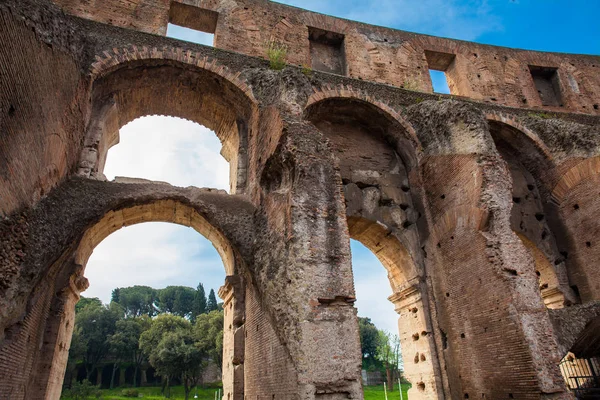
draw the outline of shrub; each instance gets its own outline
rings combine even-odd
[[[121,391],[121,396],[126,397],[131,397],[135,398],[139,397],[139,391],[135,389],[125,389]]]
[[[91,396],[95,396],[99,390],[99,386],[92,385],[90,381],[86,379],[82,382],[74,382],[71,388],[65,392],[66,397],[75,400],[84,400]]]
[[[285,67],[286,63],[287,50],[287,46],[274,40],[270,40],[266,45],[267,51],[267,55],[270,62],[270,68],[274,70],[281,70]]]

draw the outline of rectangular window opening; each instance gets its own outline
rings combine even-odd
[[[529,68],[534,84],[543,106],[549,106],[562,107],[563,104],[558,73],[556,68],[535,66],[530,65]]]
[[[169,23],[167,27],[167,37],[173,38],[199,44],[210,46],[214,46],[214,34],[216,30],[218,16],[217,12],[176,2],[173,2],[170,9],[169,18]]]
[[[445,72],[431,69],[429,69],[429,72],[432,83],[434,93],[447,94],[451,94],[450,89],[448,84],[447,77]]]
[[[450,94],[451,90],[448,81],[447,71],[452,68],[455,58],[454,54],[438,52],[426,50],[425,55],[427,62],[432,85],[433,93]]]
[[[311,60],[311,68],[318,71],[332,73],[340,75],[346,75],[346,63],[344,45],[344,35],[319,29],[318,28],[308,27],[309,33],[310,52]]]

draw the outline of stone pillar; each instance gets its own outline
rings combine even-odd
[[[243,280],[239,275],[226,276],[225,283],[219,290],[219,295],[224,301],[223,307],[224,313],[223,346],[223,369],[222,373],[223,391],[223,398],[230,400],[244,400],[244,363],[245,341],[245,288]]]
[[[81,275],[83,269],[78,265],[76,273],[70,276],[68,286],[61,290],[54,299],[51,308],[44,337],[43,347],[41,351],[34,383],[31,390],[38,394],[40,399],[51,400],[59,400],[67,364],[69,349],[71,342],[75,318],[75,305],[80,299],[79,293],[88,287],[87,279]]]
[[[404,367],[404,374],[406,378],[412,385],[408,392],[409,399],[443,399],[443,392],[439,390],[441,386],[441,380],[435,359],[437,355],[432,333],[428,323],[428,317],[429,311],[421,293],[425,286],[413,281],[412,284],[390,296],[389,300],[394,303],[396,311],[399,315],[398,324]]]

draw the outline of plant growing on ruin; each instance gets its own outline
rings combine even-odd
[[[310,77],[312,76],[312,72],[313,72],[311,68],[307,66],[303,66],[301,71],[305,76]]]
[[[270,62],[270,68],[274,70],[281,70],[285,67],[286,63],[287,53],[287,46],[284,44],[274,40],[269,40],[266,45],[267,56]]]

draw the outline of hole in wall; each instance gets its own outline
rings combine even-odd
[[[543,106],[562,106],[563,104],[560,88],[560,84],[557,69],[552,67],[532,66],[530,64],[529,69],[533,82],[538,93]]]
[[[441,329],[440,329],[442,345],[444,350],[448,348],[448,343],[447,334]]]
[[[448,82],[447,77],[445,72],[429,69],[430,78],[432,83],[432,88],[434,93],[445,94],[449,94],[451,93]]]
[[[544,218],[544,214],[542,213],[537,213],[536,212],[535,217],[537,221],[542,221]]]
[[[589,241],[586,242],[586,247],[589,247],[587,248],[591,247],[591,242]]]
[[[574,204],[573,207],[574,210],[579,210],[580,206],[578,204]]]
[[[218,17],[218,13],[214,11],[177,2],[172,2],[169,12],[169,23],[167,27],[167,37],[173,38],[203,45],[213,46]]]

